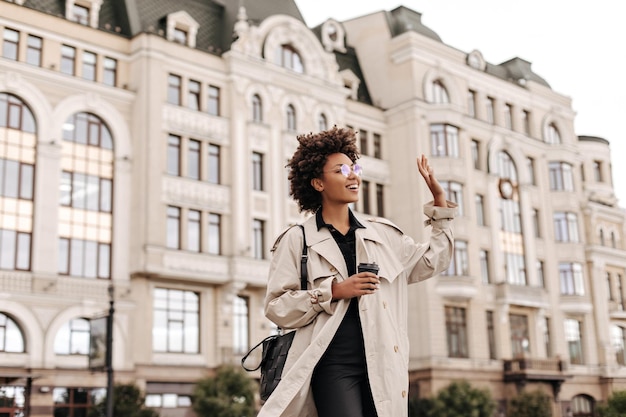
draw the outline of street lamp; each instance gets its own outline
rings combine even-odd
[[[113,328],[114,306],[114,288],[111,283],[108,288],[109,302],[109,310],[107,318],[106,347],[106,361],[107,383],[106,406],[106,417],[113,417],[113,386],[114,382],[112,358],[113,342]]]

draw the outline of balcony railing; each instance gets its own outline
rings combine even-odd
[[[504,382],[514,382],[520,390],[527,382],[543,382],[550,383],[552,386],[555,400],[557,397],[563,382],[572,376],[566,374],[567,368],[567,363],[558,358],[538,359],[540,358],[527,358],[526,357],[508,360],[504,360],[503,364],[504,376]]]

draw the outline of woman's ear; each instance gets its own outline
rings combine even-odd
[[[311,180],[311,184],[314,189],[319,192],[323,191],[323,183],[320,178],[315,178]]]

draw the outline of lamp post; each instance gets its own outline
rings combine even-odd
[[[106,347],[106,362],[107,382],[106,405],[106,417],[113,417],[113,378],[114,380],[113,371],[112,357],[113,343],[113,328],[114,306],[114,288],[111,283],[108,288],[109,300],[109,310],[107,318]]]

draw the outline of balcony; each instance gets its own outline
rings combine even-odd
[[[505,282],[496,283],[496,300],[502,303],[507,304],[519,305],[534,308],[548,308],[550,304],[547,298],[547,294],[543,288],[520,285],[515,285]]]
[[[504,383],[514,382],[520,391],[527,383],[540,382],[548,383],[552,385],[555,400],[558,396],[562,383],[572,375],[566,375],[566,363],[558,358],[539,359],[533,358],[517,358],[503,361],[504,373]]]

